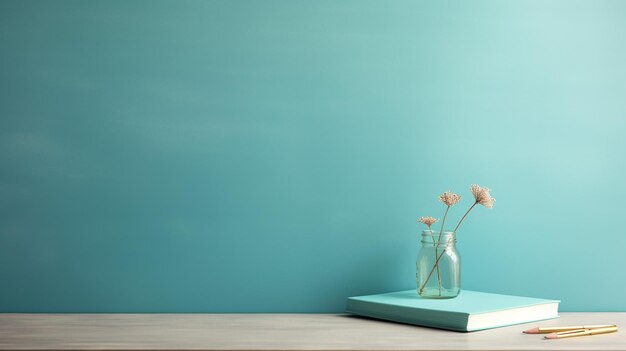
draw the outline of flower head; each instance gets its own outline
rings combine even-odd
[[[433,217],[426,216],[428,217],[420,217],[418,220],[418,222],[422,223],[428,226],[428,228],[429,228],[435,223],[439,221],[439,220]]]
[[[461,198],[461,196],[457,194],[455,194],[449,191],[445,192],[439,196],[439,200],[448,206],[452,206],[459,202]]]
[[[471,191],[477,203],[478,203],[488,208],[492,208],[494,203],[496,202],[496,199],[492,197],[490,193],[490,189],[486,187],[481,187],[476,184],[471,184]]]

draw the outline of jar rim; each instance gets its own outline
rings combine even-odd
[[[456,234],[452,231],[444,231],[440,236],[440,231],[428,230],[423,230],[421,237],[421,242],[424,244],[434,244],[447,246],[452,245],[457,242]],[[435,244],[433,240],[437,242]]]
[[[440,230],[423,230],[422,234],[421,234],[422,236],[439,235],[445,236],[448,235],[452,235],[455,233],[452,231],[448,231],[444,230],[442,233]]]

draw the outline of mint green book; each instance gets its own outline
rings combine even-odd
[[[449,299],[429,299],[418,297],[416,290],[403,291],[374,295],[350,297],[347,302],[347,312],[358,315],[397,322],[464,332],[475,331],[531,322],[548,319],[558,318],[558,305],[560,301],[479,292],[464,290],[455,298]]]

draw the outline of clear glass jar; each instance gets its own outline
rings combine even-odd
[[[421,297],[428,298],[455,298],[460,292],[460,256],[456,248],[456,238],[452,232],[443,232],[440,239],[440,232],[432,230],[423,230],[421,238],[421,249],[417,255],[416,270],[417,292]]]

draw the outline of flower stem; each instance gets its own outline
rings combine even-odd
[[[450,206],[447,206],[442,222],[440,233],[439,237],[438,238],[437,243],[435,247],[435,256],[436,258],[439,254],[438,249],[440,244],[442,235],[444,228],[445,222]],[[437,274],[438,282],[438,286],[439,296],[441,296],[442,284],[440,272],[438,265],[436,265]]]
[[[434,236],[431,226],[429,224],[428,229],[431,235],[431,239],[436,251],[436,254],[437,256],[438,252],[436,248],[438,246],[440,237],[439,238],[436,243]],[[437,268],[438,279],[439,285],[439,295],[441,295],[441,280],[439,270],[439,268]],[[444,222],[445,220],[445,214],[444,216]],[[447,215],[447,210],[446,213]]]
[[[478,203],[479,202],[475,202],[468,210],[461,219],[457,225],[453,232],[454,235],[458,229],[465,218],[469,213]]]
[[[436,268],[438,269],[438,264],[441,259],[445,253],[446,249],[445,247],[442,252],[437,258],[434,265],[429,274],[427,278],[423,284],[420,288],[419,293],[421,294]],[[467,211],[461,219],[457,225],[452,233],[452,235],[448,241],[446,242],[446,246],[450,240],[451,239],[453,239],[456,232],[460,226],[463,221],[469,213],[478,203],[479,202],[475,202]],[[441,234],[439,238],[440,240],[441,238]],[[443,230],[443,225],[442,227],[442,232]]]
[[[434,247],[436,247],[437,243],[435,240],[433,232],[431,228],[431,226],[428,226],[431,235],[431,239]],[[439,285],[439,294],[441,294],[441,282],[439,274],[439,268],[437,268],[438,277]]]

